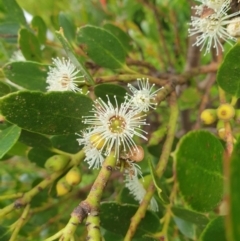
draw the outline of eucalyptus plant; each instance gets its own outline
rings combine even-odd
[[[240,92],[240,45],[238,39],[240,32],[239,4],[237,0],[204,0],[188,1],[184,0],[88,1],[65,0],[61,1],[1,0],[0,5],[0,178],[0,241],[10,240],[49,241],[55,240],[68,241],[86,240],[97,241],[149,241],[153,240],[170,241],[240,241],[240,156],[239,126],[240,118],[239,102]]]

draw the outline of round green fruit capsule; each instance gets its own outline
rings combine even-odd
[[[63,170],[67,165],[70,160],[70,158],[66,156],[62,155],[55,155],[47,159],[47,161],[45,163],[45,168],[50,171],[53,172],[57,172]]]

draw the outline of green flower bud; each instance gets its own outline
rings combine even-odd
[[[56,187],[57,196],[62,196],[66,194],[71,191],[71,187],[65,179],[65,177],[62,178],[57,182]]]
[[[45,168],[50,171],[53,172],[57,172],[63,170],[67,165],[70,160],[70,158],[66,156],[62,155],[55,155],[47,159],[47,161],[45,163]]]
[[[221,104],[217,109],[217,115],[218,119],[227,121],[228,120],[232,119],[235,115],[235,110],[233,106],[227,103],[223,104]]]
[[[69,170],[65,177],[66,180],[69,185],[74,186],[72,185],[77,185],[81,182],[82,176],[79,168],[75,166]]]
[[[204,124],[209,125],[213,123],[217,120],[217,116],[216,111],[215,109],[206,109],[201,113],[200,118],[204,123]]]

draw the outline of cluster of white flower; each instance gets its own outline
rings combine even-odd
[[[236,41],[235,36],[226,26],[232,24],[239,23],[239,18],[232,18],[240,14],[240,12],[236,12],[228,15],[228,11],[230,10],[230,6],[231,0],[195,0],[201,3],[200,5],[193,7],[196,11],[196,16],[192,16],[190,26],[189,32],[190,36],[197,34],[196,41],[194,45],[201,46],[201,50],[206,46],[205,54],[210,52],[211,48],[212,47],[216,48],[217,55],[219,52],[219,47],[223,52],[224,49],[221,41],[225,41],[232,45],[231,40]]]
[[[80,70],[79,70],[73,65],[69,59],[68,60],[64,58],[60,59],[61,58],[53,58],[53,61],[54,67],[49,67],[50,70],[49,70],[46,82],[50,85],[47,88],[48,91],[69,91],[80,92],[81,94],[82,90],[78,87],[78,83],[84,83],[84,81],[77,79],[81,79],[85,76],[79,76],[79,74]]]
[[[160,89],[154,91],[152,85],[151,87],[147,79],[137,79],[138,89],[129,84],[128,86],[132,94],[126,95],[123,103],[119,104],[118,103],[116,96],[113,104],[107,95],[107,102],[105,102],[99,97],[95,102],[92,111],[93,115],[84,117],[84,123],[91,126],[78,135],[81,137],[77,139],[80,145],[82,145],[85,153],[85,162],[87,162],[90,168],[100,168],[106,156],[113,152],[116,158],[118,166],[124,166],[124,173],[126,186],[137,200],[141,201],[145,194],[144,189],[138,179],[138,175],[141,174],[140,167],[130,158],[121,159],[124,153],[128,153],[128,156],[136,156],[136,153],[140,151],[134,140],[134,136],[147,140],[147,132],[141,129],[142,126],[147,125],[144,112],[148,112],[149,108],[154,109],[156,106],[156,100],[155,100],[157,93]],[[158,210],[155,208],[151,206],[152,210]]]

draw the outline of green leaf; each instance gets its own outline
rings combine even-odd
[[[177,217],[175,217],[173,218],[178,228],[182,234],[188,238],[193,239],[195,240],[196,238],[196,232],[195,228],[193,224],[182,219]]]
[[[223,193],[223,180],[222,169],[223,147],[218,139],[212,134],[206,131],[192,131],[183,137],[180,141],[176,154],[176,171],[179,184],[179,188],[186,202],[194,209],[198,211],[209,211],[214,209],[222,199]]]
[[[5,65],[3,69],[4,73],[6,77],[7,78],[14,83],[20,86],[30,90],[36,90],[45,91],[47,86],[46,81],[48,69],[48,65],[44,65],[39,63],[27,61],[23,61],[25,62],[12,62]]]
[[[150,170],[151,176],[158,193],[158,195],[163,205],[164,204],[165,204],[169,203],[169,199],[167,195],[164,187],[157,175],[155,171],[155,169],[151,161],[150,157],[150,155],[148,159],[148,163]]]
[[[34,147],[48,148],[52,146],[51,141],[46,137],[42,135],[35,133],[24,130],[22,130],[19,140],[21,142],[29,146]]]
[[[99,65],[111,69],[124,68],[126,53],[122,45],[118,39],[108,31],[104,30],[104,29],[88,25],[80,28],[77,34],[77,38],[78,42],[82,47],[86,54],[95,62]]]
[[[1,81],[0,82],[0,97],[5,95],[11,92],[11,90],[10,86]]]
[[[38,39],[41,44],[45,44],[46,40],[47,27],[45,23],[41,17],[39,16],[34,16],[31,22],[31,25],[36,34],[36,35]]]
[[[77,140],[78,136],[75,134],[70,134],[68,135],[54,136],[51,138],[52,146],[63,151],[74,154],[81,150],[82,148],[79,144]]]
[[[109,23],[103,25],[104,29],[108,30],[110,32],[115,36],[116,36],[121,43],[124,48],[126,51],[127,53],[132,48],[130,43],[131,41],[131,39],[127,33],[126,33],[120,28],[113,24]]]
[[[21,132],[21,128],[18,127],[14,125],[12,126],[7,128],[1,132],[0,133],[0,158],[2,158],[13,146],[17,141],[19,137]]]
[[[228,232],[229,236],[233,239],[230,239],[236,241],[240,240],[240,195],[239,191],[240,177],[240,167],[239,163],[240,151],[240,139],[238,139],[233,151],[231,160],[230,165],[230,197],[229,206],[230,204],[229,221],[230,223]]]
[[[7,96],[0,99],[0,109],[3,115],[9,122],[17,124],[18,126],[31,132],[35,132],[43,134],[56,135],[60,135],[78,132],[87,126],[82,123],[82,117],[89,115],[93,103],[91,99],[84,95],[72,92],[50,92],[46,93],[36,92],[21,91],[10,94]]]
[[[240,75],[239,77],[240,69],[240,64],[239,66],[240,58],[240,42],[238,42],[226,55],[222,64],[218,70],[217,77],[217,82],[222,89],[228,93],[239,98],[240,96]]]
[[[131,218],[136,212],[138,208],[138,206],[132,205],[123,205],[113,202],[106,202],[102,203],[100,208],[101,210],[100,214],[101,226],[105,229],[119,235],[125,236],[126,233],[129,227]],[[141,237],[146,234],[150,234],[155,233],[159,229],[160,225],[159,219],[157,215],[150,211],[147,211],[144,218],[141,221],[135,234],[135,237]]]
[[[77,58],[71,47],[65,38],[63,34],[63,32],[61,28],[60,31],[57,31],[55,32],[57,37],[61,43],[63,47],[66,52],[67,55],[72,62],[81,72],[84,75],[85,79],[85,80],[88,84],[93,85],[94,83],[94,81],[92,77],[89,73],[87,69],[85,67],[83,63],[82,64],[78,58],[77,60]]]
[[[50,151],[44,148],[34,147],[28,152],[28,158],[31,162],[35,163],[40,167],[44,168],[44,165],[47,159],[55,154]]]
[[[196,212],[192,210],[186,209],[179,207],[172,207],[171,210],[174,216],[178,217],[182,219],[191,223],[193,223],[201,227],[205,227],[208,224],[209,220],[206,216],[200,213]]]
[[[28,30],[23,28],[23,29],[20,30],[19,35],[19,45],[23,55],[27,60],[39,62],[41,61],[41,51],[40,44],[37,38],[33,33]]]
[[[7,154],[13,156],[23,156],[25,157],[29,148],[29,147],[22,143],[18,141],[18,142],[15,143],[13,147],[9,150]]]
[[[72,20],[69,15],[66,14],[62,12],[60,12],[59,15],[59,23],[60,27],[62,27],[64,32],[64,36],[70,41],[73,41],[75,38],[76,32],[76,28]]]
[[[20,24],[21,26],[28,27],[23,11],[15,0],[3,0],[3,4],[11,20],[15,22]]]
[[[200,239],[202,241],[214,241],[212,240],[221,241],[227,241],[225,231],[224,222],[224,218],[223,216],[219,216],[213,220],[207,225],[205,229],[202,233]],[[236,241],[240,239],[235,239]],[[232,238],[231,240],[233,241]]]
[[[0,241],[9,241],[10,239],[10,233],[11,235],[9,228],[6,227],[1,225],[0,228]]]
[[[108,96],[110,101],[114,106],[115,104],[115,99],[114,97],[115,95],[119,105],[120,102],[121,103],[123,103],[125,99],[126,93],[127,92],[125,88],[121,86],[112,84],[102,84],[100,85],[99,85],[94,88],[94,92],[96,96],[101,98],[104,102],[108,102],[108,100],[107,96]]]

